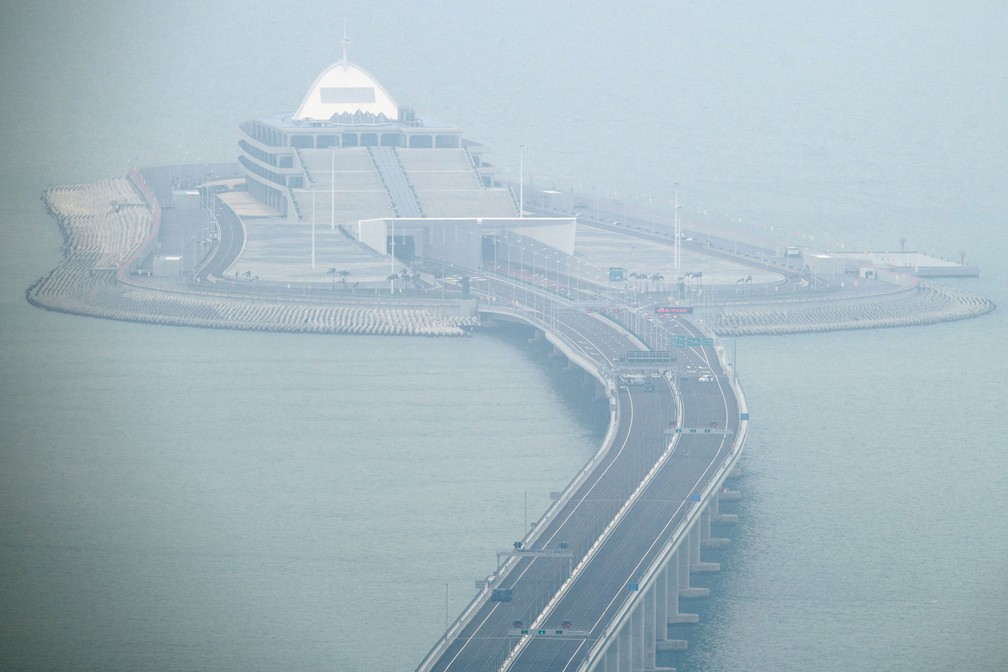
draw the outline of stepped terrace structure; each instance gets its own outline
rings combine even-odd
[[[457,127],[422,120],[410,108],[398,105],[372,76],[346,59],[346,37],[342,58],[319,75],[294,113],[254,119],[241,124],[240,163],[247,189],[229,189],[218,196],[241,220],[248,241],[231,271],[254,267],[258,275],[271,282],[325,282],[315,258],[328,264],[342,263],[336,250],[347,237],[378,254],[394,257],[388,273],[399,273],[398,263],[420,258],[450,266],[478,267],[489,240],[496,236],[531,239],[568,255],[574,253],[575,217],[524,217],[510,188],[495,184],[492,166],[483,159],[483,145],[464,138]],[[360,265],[352,270],[355,279],[369,286],[382,282],[387,275],[384,267],[367,269]]]
[[[378,217],[509,217],[517,215],[517,205],[508,189],[492,187],[492,167],[483,161],[480,144],[465,139],[457,127],[420,119],[411,108],[399,105],[369,73],[347,61],[345,37],[343,58],[319,75],[294,113],[253,119],[241,124],[240,159],[250,196],[270,210],[266,213],[295,221],[315,218],[328,224],[341,225]]]

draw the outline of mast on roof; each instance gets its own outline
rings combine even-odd
[[[341,62],[345,68],[348,62],[348,51],[350,40],[347,34],[346,27],[344,24],[343,36],[341,40],[342,48],[342,57]]]

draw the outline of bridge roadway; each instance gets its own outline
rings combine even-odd
[[[486,601],[469,617],[450,641],[434,648],[418,670],[456,671],[495,670],[577,670],[595,641],[630,596],[629,583],[637,581],[662,550],[693,505],[689,496],[699,493],[730,454],[739,419],[737,403],[712,346],[680,350],[679,369],[710,370],[714,375],[712,382],[699,382],[696,374],[677,382],[683,409],[679,425],[684,433],[674,434],[677,394],[669,377],[658,378],[653,392],[644,391],[643,387],[617,387],[616,432],[608,450],[596,458],[587,475],[564,504],[540,522],[528,549],[560,551],[563,543],[574,558],[519,556],[494,576],[493,587],[512,590],[512,602]],[[643,349],[640,342],[603,317],[574,309],[562,309],[556,314],[555,331],[573,350],[608,370],[629,350]],[[577,635],[514,637],[516,621],[552,632],[559,628]],[[670,444],[665,459],[630,507],[623,507]],[[695,326],[681,320],[672,328],[676,334],[700,336]],[[557,595],[568,575],[568,561],[578,567],[576,577]],[[591,547],[619,513],[620,517],[601,544]],[[590,558],[582,563],[591,548]]]
[[[616,387],[616,420],[608,450],[596,456],[573,487],[529,537],[528,549],[571,552],[571,558],[531,556],[513,558],[499,568],[492,586],[512,590],[511,602],[483,601],[447,642],[438,643],[418,669],[466,671],[492,670],[575,670],[630,595],[628,588],[654,560],[693,505],[689,496],[699,492],[730,454],[739,419],[737,403],[712,346],[679,350],[678,371],[692,370],[685,380],[656,379],[655,391],[647,392],[640,387]],[[646,348],[641,342],[602,316],[566,307],[535,289],[532,298],[542,309],[533,321],[553,323],[552,331],[585,363],[611,373],[625,352]],[[201,280],[222,276],[245,242],[242,230],[219,205],[220,238],[216,252],[200,271]],[[512,634],[516,621],[554,631],[566,623],[581,636],[515,638]],[[679,385],[683,434],[669,434],[678,407],[674,383]],[[643,489],[628,507],[627,502],[663,453],[669,453]],[[702,336],[694,326],[682,320],[669,329],[677,335]],[[513,284],[497,282],[497,296],[515,295]],[[714,374],[713,382],[698,382],[697,374],[708,370]],[[571,565],[578,567],[575,579],[565,585]],[[719,430],[704,433],[714,422]],[[679,437],[667,451],[672,436]],[[603,544],[595,543],[607,531]]]

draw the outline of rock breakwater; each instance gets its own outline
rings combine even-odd
[[[119,267],[148,236],[154,223],[152,209],[124,176],[90,184],[49,188],[42,199],[58,221],[64,238],[64,260],[54,269],[27,289],[27,301],[44,309],[108,319],[168,325],[249,330],[341,334],[455,336],[467,335],[478,323],[476,316],[447,315],[432,309],[332,304],[318,301],[301,301],[296,298],[264,299],[242,295],[233,296],[224,292],[180,290],[137,280],[124,280]]]
[[[972,318],[994,311],[994,302],[955,289],[932,283],[920,282],[916,289],[902,293],[898,299],[887,298],[852,301],[827,301],[791,308],[736,309],[711,314],[708,319],[709,329],[720,336],[774,335],[845,330],[913,326]]]

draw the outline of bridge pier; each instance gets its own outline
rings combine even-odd
[[[715,520],[715,516],[720,516],[716,512],[718,508],[718,498],[715,494],[711,499],[709,504],[702,514],[700,522],[701,528],[701,544],[702,548],[726,548],[730,543],[730,539],[724,538],[716,538],[711,536],[711,525]],[[708,564],[718,564],[716,563],[705,563]]]
[[[704,527],[705,511],[689,532],[690,542],[690,573],[699,573],[716,572],[720,570],[720,564],[712,562],[702,562],[700,552],[704,539]],[[707,519],[706,533],[709,538],[709,516]]]
[[[656,647],[659,647],[668,640],[669,609],[670,598],[668,586],[669,582],[669,565],[667,564],[658,575],[655,584],[656,599],[655,602]],[[676,609],[678,606],[678,600],[676,600]]]
[[[643,670],[644,666],[645,640],[644,623],[644,600],[639,600],[637,607],[632,611],[629,624],[631,632],[631,670]]]
[[[618,651],[617,667],[615,669],[619,671],[625,670],[628,671],[632,670],[631,666],[632,662],[631,650],[632,648],[632,623],[628,623],[620,632],[617,639]]]
[[[729,488],[724,488],[721,492],[719,496],[726,501],[737,501],[741,499],[741,492],[728,489]]]
[[[714,525],[733,525],[739,522],[739,517],[734,514],[725,514],[721,513],[721,498],[725,497],[727,501],[738,500],[742,497],[741,493],[731,491],[726,488],[721,491],[712,501],[711,522]],[[736,496],[730,500],[725,496],[729,494]]]
[[[700,555],[701,547],[717,540],[710,537],[710,523],[721,516],[716,501],[712,500],[695,524],[684,536],[679,546],[656,576],[650,587],[645,589],[636,605],[595,669],[599,672],[674,672],[674,668],[657,668],[657,651],[686,650],[688,641],[680,639],[670,639],[668,629],[670,625],[699,623],[699,615],[679,612],[680,599],[691,599],[709,596],[709,588],[690,587],[690,573],[718,571],[719,563],[703,562]]]
[[[671,612],[671,601],[670,605],[670,622],[680,623],[691,622],[698,622],[698,614],[680,614],[686,619],[676,620],[674,614],[678,613],[678,599],[700,598],[709,596],[709,588],[691,587],[689,579],[691,567],[691,533],[686,533],[680,546],[673,559],[676,564],[677,585],[676,596],[676,610]]]
[[[645,594],[642,603],[642,611],[643,629],[642,633],[643,669],[653,669],[656,665],[657,627],[656,586],[652,586]],[[667,624],[663,629],[667,630]]]
[[[689,534],[687,534],[679,548],[674,555],[670,567],[671,572],[673,564],[677,580],[675,589],[669,589],[669,624],[698,623],[700,617],[696,614],[684,614],[679,612],[679,600],[705,597],[709,595],[709,588],[692,588],[689,581],[690,563]]]
[[[606,387],[600,382],[596,380],[595,383],[595,399],[600,400],[608,398],[608,391]]]

